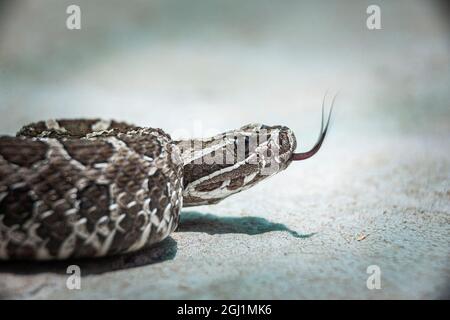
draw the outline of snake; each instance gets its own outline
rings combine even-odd
[[[0,260],[58,260],[107,256],[137,251],[161,242],[178,227],[181,208],[214,204],[232,195],[250,188],[265,179],[285,169],[294,161],[309,159],[319,150],[326,135],[331,115],[331,108],[325,125],[322,104],[322,122],[319,137],[313,148],[306,152],[296,153],[297,141],[293,131],[286,126],[274,125],[250,124],[207,138],[173,140],[160,128],[141,127],[118,121],[99,119],[64,119],[40,121],[23,126],[15,136],[0,135]]]

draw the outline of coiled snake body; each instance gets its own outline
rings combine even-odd
[[[216,203],[230,195],[248,188],[269,176],[286,168],[293,161],[307,158],[317,151],[325,136],[327,126],[316,145],[309,153],[295,154],[296,142],[294,135],[289,128],[280,126],[248,125],[207,139],[174,141],[162,129],[142,128],[119,122],[96,120],[55,120],[38,122],[23,127],[15,137],[0,136],[0,259],[31,259],[44,260],[102,256],[135,251],[160,241],[167,237],[178,225],[181,207]]]

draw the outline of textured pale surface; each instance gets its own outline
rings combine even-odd
[[[365,29],[365,4],[359,1],[315,6],[293,1],[276,7],[265,1],[184,5],[174,1],[142,3],[132,8],[123,2],[110,2],[109,9],[85,4],[83,29],[77,33],[64,30],[65,1],[44,1],[41,7],[32,1],[24,2],[12,7],[2,29],[0,52],[0,126],[2,133],[12,134],[23,123],[50,117],[107,117],[143,125],[159,126],[176,135],[206,135],[252,122],[287,125],[296,132],[302,151],[310,146],[318,134],[320,103],[326,89],[341,90],[331,133],[319,155],[312,160],[293,164],[284,172],[243,193],[214,206],[194,208],[183,213],[180,230],[158,247],[133,256],[63,263],[1,263],[0,268],[0,298],[288,298],[448,298],[450,289],[450,163],[449,49],[448,30],[440,21],[437,8],[415,1],[382,2],[383,31],[371,32]],[[71,291],[65,288],[67,264],[79,264],[82,269],[82,289]],[[366,289],[366,267],[377,264],[382,270],[382,290]],[[47,17],[44,21],[34,20],[40,15]]]

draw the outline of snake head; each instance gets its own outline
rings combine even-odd
[[[327,133],[331,110],[325,127],[322,108],[322,123],[319,138],[315,145],[311,150],[301,153],[295,153],[297,141],[292,130],[285,126],[278,125],[272,126],[260,124],[248,124],[236,130],[229,131],[206,139],[195,139],[176,142],[182,150],[184,166],[184,189],[183,196],[184,206],[193,206],[207,204],[214,204],[231,195],[249,188],[268,177],[273,175],[287,168],[293,161],[304,160],[314,155],[320,148]]]
[[[257,169],[252,172],[261,177],[261,181],[263,176],[270,176],[285,169],[291,163],[293,153],[297,145],[297,141],[292,130],[285,126],[279,125],[275,125],[271,126],[262,124],[248,124],[236,131],[238,142],[238,161],[239,159],[239,145],[243,145],[239,142],[243,140],[245,144],[242,149],[245,150],[244,157],[245,163],[257,165]]]

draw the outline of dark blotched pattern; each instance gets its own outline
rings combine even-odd
[[[159,129],[132,127],[123,123],[111,122],[110,126],[100,132],[93,132],[92,128],[97,120],[59,120],[48,128],[44,121],[26,126],[18,133],[19,137],[0,137],[0,259],[59,259],[78,257],[108,255],[140,249],[162,240],[176,228],[182,203],[182,163],[173,162],[171,154],[178,151],[172,148],[170,137]]]

